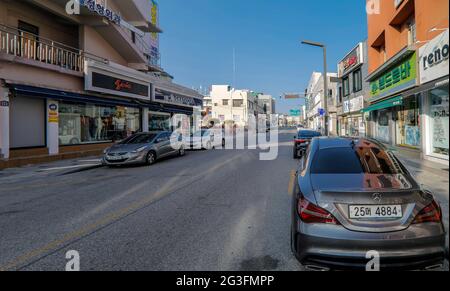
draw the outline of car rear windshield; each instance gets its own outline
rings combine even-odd
[[[311,165],[311,173],[316,174],[398,174],[403,173],[400,163],[392,154],[375,147],[358,147],[353,148],[331,148],[318,150],[315,155]]]
[[[301,138],[309,138],[318,137],[322,135],[318,132],[312,131],[306,131],[302,130],[298,132],[298,137]]]
[[[135,135],[128,138],[122,142],[120,143],[123,144],[141,144],[150,143],[156,136],[156,134],[138,134],[140,135]]]

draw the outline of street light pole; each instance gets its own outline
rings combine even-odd
[[[327,63],[327,52],[326,45],[320,43],[309,41],[303,41],[300,43],[307,45],[313,46],[320,47],[323,49],[323,53],[324,71],[323,75],[324,81],[324,92],[322,100],[323,105],[325,113],[323,117],[324,128],[324,132],[325,136],[329,136],[328,119],[328,84]]]

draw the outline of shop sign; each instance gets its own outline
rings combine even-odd
[[[362,110],[364,107],[364,97],[362,96],[358,96],[360,97],[352,98],[354,99],[344,101],[343,106],[344,113],[346,113],[358,111]]]
[[[159,58],[159,34],[157,33],[151,33],[151,50],[152,60],[158,60]],[[151,9],[150,14],[151,22],[154,26],[158,26],[159,24],[159,8],[157,3],[153,0],[151,0]]]
[[[102,16],[107,18],[111,21],[119,25],[120,25],[121,21],[121,16],[108,8],[100,1],[94,0],[79,0],[80,4],[88,9],[92,12],[94,12]]]
[[[357,47],[350,52],[338,65],[339,69],[339,77],[343,76],[356,67],[364,62],[363,57],[363,45],[361,42]]]
[[[50,103],[48,107],[48,122],[51,123],[58,123],[59,121],[58,105],[54,103]]]
[[[416,52],[394,67],[390,69],[380,77],[370,83],[372,102],[376,99],[382,98],[391,95],[395,93],[409,88],[416,85]]]
[[[9,107],[9,101],[3,100],[5,101],[0,101],[0,107]]]
[[[198,106],[202,106],[203,102],[202,100],[191,97],[181,95],[156,89],[155,92],[155,101],[177,105],[191,106],[192,107]]]
[[[297,109],[294,109],[290,110],[290,116],[293,117],[297,117],[301,116],[301,110]]]
[[[96,72],[92,72],[92,88],[87,88],[90,90],[97,91],[105,93],[112,93],[116,95],[131,97],[139,97],[137,98],[149,97],[149,85],[145,85],[128,80]]]
[[[420,70],[420,80],[422,84],[438,79],[449,74],[449,32],[447,29],[445,32],[436,37],[428,43],[419,49],[419,54],[420,62],[419,60]]]

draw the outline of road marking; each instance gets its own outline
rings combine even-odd
[[[291,170],[290,175],[290,179],[288,189],[288,195],[291,196],[294,188],[294,184],[296,176],[296,170]]]
[[[66,166],[50,168],[42,169],[38,170],[38,172],[52,171],[59,170],[71,169],[85,167],[96,166],[100,164],[84,164],[82,165]]]
[[[155,193],[150,196],[133,203],[126,207],[113,212],[107,215],[93,223],[87,225],[65,235],[61,238],[53,241],[43,246],[18,257],[3,266],[0,266],[0,271],[6,271],[15,269],[37,257],[38,257],[62,247],[78,238],[83,238],[96,230],[109,225],[120,219],[124,218],[140,210],[157,201],[166,195],[180,190],[190,185],[196,181],[205,177],[209,174],[237,160],[241,159],[244,154],[241,154],[216,165],[214,167],[210,168],[196,176],[192,177],[191,181],[189,181],[180,186],[170,188],[170,185],[177,184],[171,182]],[[139,184],[132,189],[133,193],[143,189],[148,185],[149,181],[146,181]]]

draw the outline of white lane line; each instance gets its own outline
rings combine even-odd
[[[40,169],[39,172],[52,171],[58,170],[71,169],[84,167],[95,166],[100,165],[98,164],[85,164],[81,165],[67,166],[61,167],[57,167],[44,169]]]

